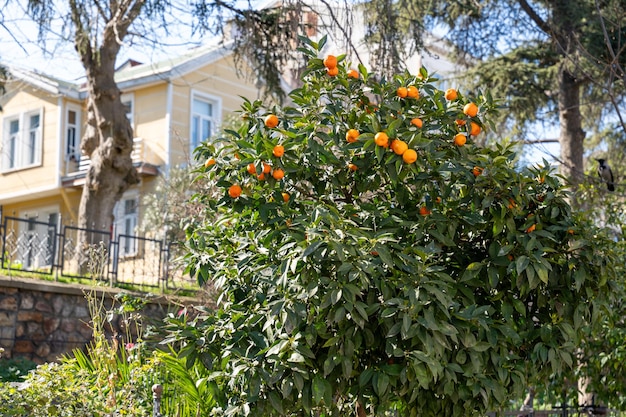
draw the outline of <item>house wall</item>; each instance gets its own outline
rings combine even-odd
[[[251,82],[237,75],[232,56],[226,56],[203,67],[184,74],[170,81],[164,80],[121,92],[132,95],[134,136],[143,140],[142,162],[160,167],[163,174],[167,167],[192,162],[192,150],[189,143],[192,95],[197,94],[215,100],[214,115],[218,122],[213,128],[218,128],[238,110],[242,102],[240,95],[255,100],[258,96],[258,90]],[[22,217],[33,217],[35,213],[44,213],[37,220],[47,221],[46,209],[56,208],[64,225],[76,225],[81,192],[80,179],[75,187],[61,187],[61,179],[78,170],[78,161],[66,159],[67,110],[69,105],[80,112],[79,138],[83,135],[86,118],[86,102],[72,99],[38,89],[27,83],[7,85],[8,94],[1,97],[4,113],[0,112],[0,118],[43,108],[42,126],[43,142],[42,165],[0,174],[0,205],[3,216]],[[141,183],[131,188],[140,196],[154,191],[157,177],[146,176],[141,179]],[[140,205],[138,209],[139,226],[146,208]],[[159,235],[159,231],[153,230],[153,235]]]
[[[184,163],[190,163],[193,159],[189,145],[189,131],[191,108],[191,94],[196,93],[218,98],[221,110],[221,118],[222,124],[234,112],[240,109],[242,101],[241,96],[254,100],[258,97],[258,89],[248,80],[239,77],[235,69],[235,64],[231,55],[220,60],[174,80],[173,88],[171,127],[170,164],[174,166]]]
[[[29,199],[25,199],[19,202],[2,205],[2,215],[5,216],[22,218],[48,208],[56,207],[64,224],[77,224],[77,219],[78,207],[81,194],[81,189],[64,189],[55,195],[39,198]],[[38,220],[46,221],[43,218]],[[65,193],[65,198],[61,193]]]
[[[162,166],[167,159],[167,150],[165,146],[166,139],[168,134],[165,116],[165,112],[167,99],[167,83],[162,83],[139,89],[133,92],[135,109],[134,110],[135,131],[134,133],[135,137],[143,138],[144,144],[144,161],[153,165]]]
[[[3,120],[22,113],[43,109],[41,122],[43,136],[42,141],[42,153],[41,165],[9,171],[4,171],[4,166],[0,174],[0,188],[4,197],[25,196],[44,191],[57,186],[58,152],[59,145],[58,136],[58,125],[59,113],[57,99],[41,91],[35,90],[28,85],[24,85],[3,104],[3,111],[1,115]],[[9,85],[6,89],[15,88],[15,85]],[[6,132],[2,131],[3,139]],[[8,151],[3,148],[3,152]]]

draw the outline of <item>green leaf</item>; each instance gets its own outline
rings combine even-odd
[[[380,397],[384,396],[386,392],[389,385],[390,379],[388,375],[384,373],[380,372],[378,373],[377,374],[377,380],[375,388],[376,394]]]
[[[366,369],[360,373],[359,378],[359,386],[362,388],[367,384],[369,383],[373,376],[375,372],[373,368],[368,368]]]
[[[274,391],[270,391],[268,395],[271,404],[273,408],[279,412],[280,414],[284,414],[284,409],[282,403],[282,401],[278,394]]]
[[[533,266],[540,280],[546,284],[548,283],[549,278],[548,271],[544,265],[540,263],[534,263]]]
[[[322,241],[316,241],[305,249],[302,255],[303,260],[304,259],[308,257],[308,256],[312,254],[323,245],[326,243]]]
[[[321,404],[324,398],[325,392],[325,382],[323,378],[318,375],[316,375],[313,380],[312,385],[312,392],[313,400],[314,404]]]
[[[520,275],[525,271],[528,266],[530,262],[528,257],[524,255],[520,256],[516,259],[516,270],[519,275]]]

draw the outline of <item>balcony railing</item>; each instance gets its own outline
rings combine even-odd
[[[131,158],[134,166],[138,169],[139,173],[143,175],[158,175],[158,169],[154,162],[155,158],[142,138],[134,138],[131,154]],[[66,157],[64,171],[63,182],[64,186],[77,186],[82,185],[87,171],[91,163],[91,159],[85,155],[81,155],[78,161],[72,157]]]

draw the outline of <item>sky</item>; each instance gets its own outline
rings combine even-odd
[[[55,21],[54,32],[48,33],[44,40],[38,40],[38,27],[31,19],[26,16],[25,0],[17,2],[12,2],[0,9],[0,60],[3,64],[38,71],[66,81],[78,82],[84,78],[84,71],[72,42],[62,41],[61,35],[63,31],[62,22]],[[134,37],[125,39],[124,45],[118,58],[118,66],[130,58],[141,62],[152,62],[159,61],[173,55],[177,55],[192,47],[202,45],[202,37],[197,34],[192,34],[188,25],[181,24],[180,18],[188,13],[171,13],[170,20],[169,33],[158,35],[159,41],[163,41],[159,47],[154,47],[148,42]],[[138,43],[132,44],[135,39]]]

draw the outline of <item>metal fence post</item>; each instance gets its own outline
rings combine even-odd
[[[154,384],[152,387],[153,397],[153,417],[162,417],[161,413],[160,412],[161,398],[163,390],[163,389],[162,385],[158,384]]]

